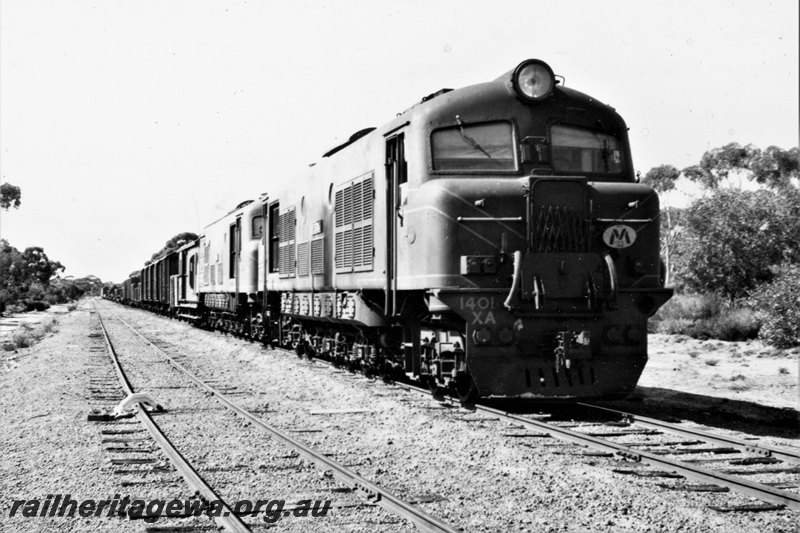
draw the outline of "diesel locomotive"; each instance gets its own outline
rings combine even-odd
[[[659,255],[659,200],[654,190],[636,182],[624,120],[611,107],[564,85],[545,62],[531,58],[493,81],[455,90],[443,89],[429,95],[382,127],[359,130],[294,179],[267,181],[267,192],[208,225],[198,240],[157,259],[126,281],[119,292],[122,300],[268,343],[294,347],[298,355],[319,356],[388,378],[407,376],[426,382],[433,390],[450,389],[465,403],[479,398],[592,399],[622,397],[633,390],[647,360],[647,319],[670,298]]]

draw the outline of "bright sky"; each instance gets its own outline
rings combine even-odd
[[[644,173],[655,165],[672,164],[679,168],[697,163],[704,151],[732,142],[787,148],[798,145],[798,0],[705,1],[595,1],[375,0],[329,2],[172,0],[132,1],[1,0],[0,7],[0,180],[22,187],[22,208],[1,214],[0,235],[16,247],[39,246],[67,267],[66,275],[96,275],[107,281],[121,281],[177,232],[198,231],[239,202],[268,190],[272,181],[290,176],[362,127],[379,126],[432,91],[493,80],[526,58],[544,59],[571,86],[615,107],[629,125],[635,167]]]

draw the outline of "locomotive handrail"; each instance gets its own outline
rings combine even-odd
[[[612,302],[616,301],[618,290],[618,278],[616,268],[614,261],[609,254],[604,254],[604,259],[608,268],[609,273],[610,289],[609,300]]]
[[[640,219],[616,218],[597,218],[594,222],[613,223],[619,222],[638,223],[650,223],[654,221],[654,218]]]
[[[514,264],[513,262],[514,267],[512,285],[508,296],[504,303],[504,307],[510,311],[513,309],[517,294],[518,293],[521,280],[522,260],[522,253],[520,250],[516,250],[513,254]]]
[[[509,222],[520,222],[524,221],[524,217],[457,217],[457,221],[462,222],[490,221]]]

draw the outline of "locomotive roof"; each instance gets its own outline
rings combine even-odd
[[[253,204],[254,200],[250,199],[239,203],[236,207],[229,211],[225,214],[219,217],[213,221],[207,224],[204,228],[208,228],[214,225],[220,221],[225,219],[235,214],[243,213],[247,208]]]
[[[457,113],[466,119],[471,116],[478,117],[486,114],[488,109],[496,112],[499,107],[519,106],[520,101],[516,95],[512,85],[512,70],[491,81],[480,83],[456,89],[444,88],[426,96],[380,128],[365,128],[354,133],[348,140],[325,153],[322,157],[327,158],[362,139],[377,130],[385,135],[409,122],[422,120],[431,123],[451,121]],[[624,122],[612,107],[580,91],[557,84],[549,100],[580,107],[584,110],[608,116],[624,128]]]

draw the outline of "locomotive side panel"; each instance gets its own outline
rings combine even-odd
[[[263,222],[259,220],[262,213],[261,205],[257,202],[245,202],[236,209],[206,227],[203,236],[199,239],[198,260],[198,294],[202,305],[222,311],[234,313],[260,290],[258,285],[259,243],[263,229]]]
[[[271,190],[271,197],[280,204],[280,272],[269,272],[267,284],[270,291],[324,291],[370,289],[382,289],[385,280],[382,273],[385,267],[385,259],[380,252],[381,236],[385,234],[385,174],[380,136],[373,133],[322,160],[304,177],[303,186]]]

